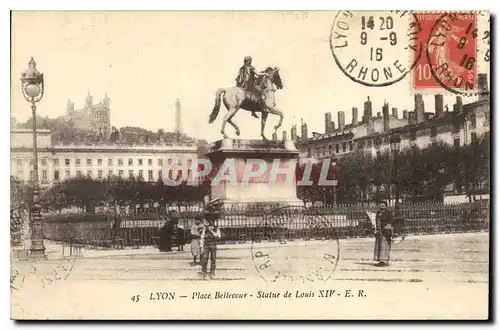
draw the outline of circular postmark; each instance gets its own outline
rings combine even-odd
[[[44,288],[51,286],[56,282],[62,280],[67,280],[74,269],[76,258],[65,258],[61,259],[54,259],[35,261],[37,262],[29,261],[14,261],[11,266],[10,285],[11,289],[15,291],[19,291],[28,283]]]
[[[305,283],[326,281],[331,277],[337,266],[340,256],[339,242],[336,237],[334,228],[331,222],[327,219],[316,214],[303,207],[289,206],[275,210],[265,217],[259,226],[263,231],[264,239],[269,241],[262,243],[252,239],[251,250],[251,256],[256,270],[260,277],[269,282],[275,282],[280,281]]]
[[[482,33],[478,27],[478,15],[474,12],[448,12],[443,14],[437,19],[433,25],[426,44],[426,55],[429,65],[431,74],[439,85],[448,91],[458,95],[471,96],[482,95],[488,93],[488,89],[481,86],[478,80],[478,65],[480,61],[489,62],[489,30]],[[486,41],[488,45],[487,51],[482,55],[479,46],[481,40]]]
[[[379,87],[391,85],[401,80],[414,68],[422,53],[422,43],[417,40],[421,29],[416,15],[409,11],[371,12],[361,12],[341,11],[336,15],[331,29],[330,44],[333,57],[341,71],[352,80],[366,86],[375,86]]]

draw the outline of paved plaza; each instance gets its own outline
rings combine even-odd
[[[369,238],[343,239],[338,242],[324,241],[288,242],[279,246],[273,243],[223,245],[219,245],[216,277],[210,281],[204,281],[199,277],[200,266],[193,265],[188,244],[184,251],[163,253],[152,247],[117,250],[83,250],[80,258],[62,258],[62,247],[56,244],[47,243],[48,260],[32,264],[22,260],[13,262],[13,269],[20,274],[13,282],[13,306],[23,306],[17,315],[40,315],[47,305],[34,305],[33,301],[25,302],[37,293],[39,298],[54,294],[58,297],[51,301],[51,306],[67,299],[83,314],[93,317],[118,315],[116,309],[102,307],[103,299],[117,299],[116,304],[129,304],[134,293],[151,301],[151,293],[160,290],[175,291],[177,295],[185,295],[189,299],[195,290],[219,288],[243,291],[251,293],[272,288],[274,284],[281,287],[307,288],[297,277],[289,283],[267,283],[257,270],[256,263],[251,254],[258,250],[271,255],[291,271],[305,272],[322,258],[325,253],[339,258],[328,281],[318,281],[311,286],[341,290],[366,290],[372,298],[385,296],[384,301],[392,301],[397,308],[404,308],[397,301],[402,300],[409,304],[404,311],[415,317],[468,316],[461,309],[469,302],[474,302],[468,310],[471,317],[479,315],[486,316],[489,275],[489,233],[465,233],[460,234],[417,236],[408,236],[405,241],[394,245],[391,256],[391,266],[381,268],[375,267],[372,259],[374,240]],[[346,318],[363,316],[367,311],[356,311],[356,307],[352,306],[353,310],[348,309],[339,314]],[[437,307],[431,311],[416,306],[412,299],[425,305]],[[147,311],[161,318],[161,309],[152,308]],[[49,315],[69,318],[51,309]],[[431,293],[430,301],[416,297]],[[131,313],[130,318],[138,318],[145,314],[135,315]],[[79,300],[78,295],[92,297]],[[385,317],[397,318],[397,314]],[[92,300],[92,307],[86,306]],[[21,274],[26,278],[21,281]],[[123,294],[121,298],[115,296]],[[188,317],[189,313],[182,315]]]

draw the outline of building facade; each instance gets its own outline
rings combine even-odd
[[[196,144],[179,145],[161,142],[139,143],[131,143],[116,141],[106,141],[95,143],[52,143],[50,130],[38,130],[37,134],[39,173],[39,182],[41,186],[49,186],[54,183],[70,178],[84,176],[96,179],[105,179],[110,177],[135,178],[141,178],[147,181],[156,181],[160,179],[187,180],[191,174],[192,167],[196,166],[198,153]],[[11,175],[19,180],[27,182],[33,179],[33,166],[32,131],[27,129],[12,129],[11,134]]]
[[[336,129],[332,130],[333,124],[327,126],[327,121],[331,120],[331,113],[325,114],[325,133],[313,133],[311,138],[297,138],[295,142],[303,157],[319,159],[342,157],[353,151],[360,150],[364,151],[375,157],[381,153],[389,150],[390,145],[389,140],[391,135],[396,134],[400,136],[402,149],[415,146],[422,148],[428,147],[434,143],[442,142],[457,146],[467,145],[490,130],[490,113],[491,109],[489,89],[486,75],[480,74],[477,81],[481,91],[477,101],[463,105],[461,96],[457,96],[452,110],[444,107],[443,96],[439,94],[435,95],[434,104],[434,111],[426,112],[424,102],[421,94],[415,94],[414,99],[414,111],[404,110],[400,118],[396,107],[390,108],[386,101],[382,107],[381,111],[374,116],[372,114],[372,101],[368,98],[364,103],[362,120],[358,122],[358,108],[352,108],[352,123],[345,125],[344,120],[345,116],[342,111],[338,111],[338,124]]]

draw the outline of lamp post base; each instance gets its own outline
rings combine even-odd
[[[47,257],[45,252],[46,250],[44,246],[43,241],[35,241],[37,242],[33,242],[31,247],[30,250],[30,258],[37,259],[44,259]]]

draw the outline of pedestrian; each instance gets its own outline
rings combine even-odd
[[[162,252],[170,252],[172,248],[172,235],[173,231],[174,223],[173,219],[169,218],[167,218],[167,220],[163,226],[160,232],[159,242],[158,247],[161,253]]]
[[[196,265],[197,263],[197,258],[201,258],[201,251],[200,240],[202,232],[204,227],[202,223],[202,216],[198,215],[195,217],[195,221],[190,230],[191,238],[191,251],[193,258],[193,264]]]
[[[201,262],[203,279],[206,279],[207,273],[208,260],[210,257],[210,278],[213,278],[215,275],[216,264],[217,242],[221,235],[220,229],[214,224],[215,220],[212,216],[205,220],[200,239],[200,243],[202,250]]]
[[[174,226],[173,225],[172,239],[173,245],[174,245],[178,247],[178,251],[182,251],[184,250],[184,246],[186,242],[186,237],[185,233],[184,228],[183,226],[179,224],[179,218],[177,218],[173,220]]]
[[[387,202],[382,202],[378,211],[376,215],[376,226],[375,239],[374,260],[380,262],[375,266],[384,267],[389,266],[390,253],[392,241],[394,234],[394,230],[393,223],[394,221],[392,213],[387,209]]]

